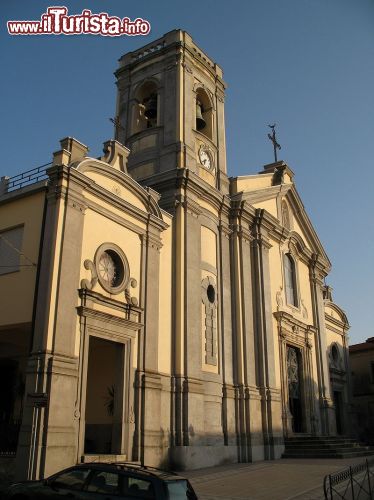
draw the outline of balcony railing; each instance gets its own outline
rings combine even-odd
[[[48,178],[46,171],[47,167],[53,163],[51,162],[45,164],[35,168],[16,175],[12,177],[2,177],[0,184],[0,195],[14,191],[22,188],[26,186],[34,184],[40,181]]]

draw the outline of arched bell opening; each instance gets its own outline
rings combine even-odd
[[[132,107],[132,134],[140,132],[144,130],[158,126],[159,122],[159,96],[156,83],[152,81],[147,81],[137,89],[135,96],[135,101]]]
[[[199,88],[196,93],[196,105],[195,126],[196,130],[208,137],[209,139],[213,139],[213,108],[210,100],[206,92],[201,88]]]

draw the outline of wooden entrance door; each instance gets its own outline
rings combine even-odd
[[[302,418],[302,406],[300,372],[301,374],[300,365],[300,353],[298,349],[287,345],[287,364],[288,386],[289,409],[292,416],[292,429],[295,433],[303,431]]]

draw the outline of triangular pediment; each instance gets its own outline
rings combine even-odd
[[[329,259],[309,217],[294,184],[290,188],[282,198],[281,202],[283,201],[287,203],[292,219],[290,222],[292,232],[300,236],[307,246],[314,254],[318,254],[323,260],[325,260],[329,267],[332,267]],[[281,225],[283,222],[281,219],[281,213],[279,218]]]
[[[278,225],[285,227],[289,230],[291,234],[301,247],[306,247],[311,253],[319,255],[325,262],[327,267],[331,267],[329,259],[316,232],[293,182],[271,185],[263,187],[257,187],[252,190],[249,184],[249,189],[236,194],[231,198],[245,201],[251,205],[256,209],[260,208],[266,210],[273,218],[277,220]],[[285,203],[289,212],[289,224],[286,224],[282,212],[282,203]]]

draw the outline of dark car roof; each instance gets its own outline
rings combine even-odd
[[[176,473],[170,471],[166,471],[152,467],[148,466],[143,466],[139,464],[133,463],[127,463],[115,462],[111,463],[105,462],[90,462],[78,465],[75,467],[84,468],[96,469],[100,470],[107,469],[113,470],[114,468],[118,470],[123,471],[135,473],[140,476],[148,477],[151,476],[156,477],[162,480],[185,480],[185,478],[176,474]]]

